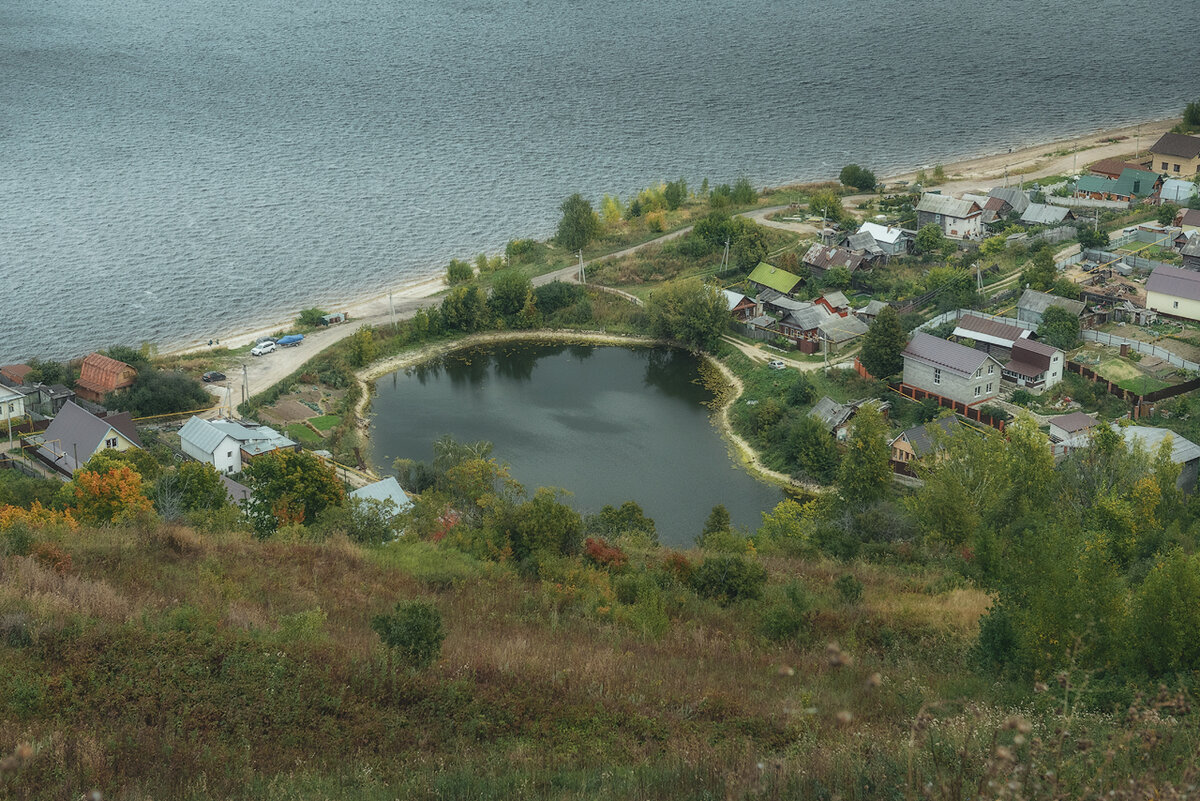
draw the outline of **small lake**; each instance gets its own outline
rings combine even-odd
[[[677,546],[692,545],[713,505],[725,504],[735,525],[758,528],[762,512],[771,510],[784,496],[781,489],[755,479],[734,463],[706,405],[714,396],[700,382],[698,357],[673,348],[505,343],[458,351],[422,365],[378,379],[372,409],[371,458],[383,470],[399,457],[431,461],[433,441],[446,434],[465,442],[485,440],[495,443],[494,456],[530,491],[539,486],[559,487],[574,494],[566,500],[584,514],[633,499],[655,520],[662,543]]]

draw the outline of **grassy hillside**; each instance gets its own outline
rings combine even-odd
[[[968,655],[987,596],[928,566],[846,566],[820,558],[764,558],[770,579],[763,597],[723,605],[701,597],[677,577],[706,557],[625,542],[630,563],[615,573],[571,556],[539,565],[537,577],[508,563],[481,562],[447,545],[416,541],[365,549],[338,536],[323,542],[258,541],[245,534],[204,534],[179,524],[42,532],[27,556],[9,555],[0,565],[0,720],[3,726],[0,797],[76,799],[94,787],[108,798],[853,798],[916,797],[930,781],[938,798],[1052,759],[1063,788],[1078,793],[1086,782],[1120,788],[1120,778],[1164,767],[1180,777],[1175,760],[1195,744],[1194,723],[1163,725],[1160,716],[1127,726],[1111,716],[1078,712],[1060,687],[1039,695],[971,670]],[[396,664],[370,627],[371,617],[415,597],[433,601],[448,633],[438,662],[419,674]],[[1106,754],[1105,737],[1129,740]]]

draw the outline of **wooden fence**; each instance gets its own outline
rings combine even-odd
[[[1184,394],[1200,388],[1200,377],[1183,383],[1147,393],[1139,394],[1123,388],[1089,368],[1072,360],[1068,360],[1066,366],[1068,372],[1074,373],[1097,384],[1103,385],[1108,393],[1125,401],[1133,403],[1135,407],[1135,417],[1139,416],[1140,406],[1146,403],[1151,403]]]

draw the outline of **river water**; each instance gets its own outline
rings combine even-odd
[[[1200,23],[1195,0],[1160,0],[1151,7],[1118,0],[976,3],[953,0],[863,0],[848,6],[804,0],[588,0],[447,0],[237,0],[6,0],[0,4],[0,270],[4,301],[0,318],[0,359],[73,356],[112,343],[179,345],[292,314],[311,304],[334,306],[435,272],[451,257],[498,250],[509,237],[550,234],[562,198],[578,190],[593,198],[676,177],[723,182],[745,175],[757,185],[834,176],[842,164],[856,160],[882,173],[1170,114],[1195,97]]]
[[[759,482],[734,464],[706,405],[713,395],[700,384],[697,357],[677,349],[510,343],[458,351],[430,363],[378,379],[372,406],[371,461],[385,470],[397,457],[431,461],[433,442],[445,433],[462,442],[491,441],[496,459],[511,465],[511,475],[531,492],[538,486],[559,487],[574,494],[567,501],[584,514],[633,499],[656,521],[661,542],[672,545],[692,545],[713,505],[725,504],[735,525],[757,529],[763,511],[769,511],[784,497],[781,489]]]

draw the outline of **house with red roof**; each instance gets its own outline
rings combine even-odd
[[[128,364],[97,353],[93,353],[85,358],[81,366],[81,374],[75,385],[76,392],[79,397],[99,403],[108,393],[129,387],[134,383],[138,371]]]

